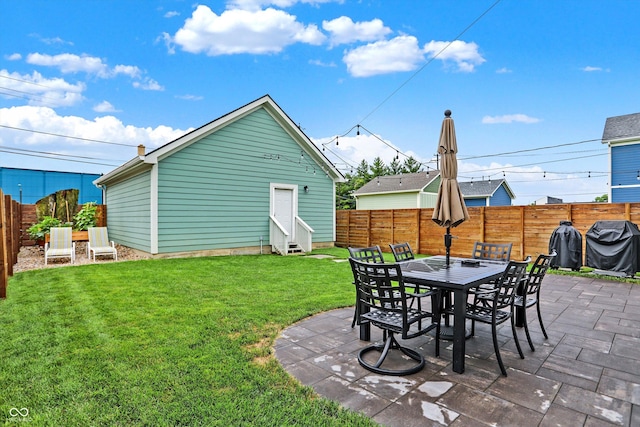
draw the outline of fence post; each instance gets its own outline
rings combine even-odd
[[[6,298],[6,290],[8,279],[8,261],[6,245],[6,231],[7,227],[5,225],[5,199],[2,191],[0,188],[0,298],[2,299]]]

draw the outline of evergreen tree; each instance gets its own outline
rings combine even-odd
[[[403,169],[402,166],[396,158],[394,158],[390,164],[389,169],[388,167],[389,175],[396,175],[401,174]]]
[[[389,169],[385,164],[383,160],[379,157],[376,157],[373,161],[373,163],[370,168],[371,172],[371,177],[374,178],[380,176],[384,176],[389,174]]]
[[[403,173],[415,173],[420,172],[421,168],[422,165],[416,159],[411,156],[407,158],[406,158],[403,165],[402,170]]]

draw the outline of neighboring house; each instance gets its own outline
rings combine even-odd
[[[535,200],[534,204],[537,205],[560,204],[564,203],[562,199],[549,196],[547,196],[542,198]]]
[[[407,174],[375,177],[352,194],[356,200],[356,210],[362,210],[418,208],[431,208],[435,207],[440,180],[440,174],[438,170],[432,171]],[[459,182],[460,189],[467,206],[509,206],[515,197],[512,191],[504,179],[488,181]]]
[[[460,189],[465,201],[465,203],[468,207],[489,206],[510,206],[515,196],[505,179],[494,179],[494,180],[463,182],[459,183]]]
[[[139,156],[96,180],[95,184],[103,187],[106,195],[107,223],[110,238],[121,244],[153,255],[261,253],[271,250],[285,254],[300,248],[306,251],[314,247],[333,246],[335,239],[335,183],[345,180],[343,176],[301,130],[270,97],[266,95],[146,154],[143,147]]]
[[[609,166],[610,170],[609,183],[609,193],[608,198],[610,203],[636,202],[640,201],[640,113],[606,118],[602,142],[608,144],[609,150]]]
[[[429,208],[435,206],[438,189],[440,181],[439,171],[430,170],[429,172],[421,172],[408,174],[381,176],[374,178],[353,193],[356,200],[356,209],[362,210],[417,208]]]
[[[34,204],[42,198],[60,190],[75,189],[79,190],[78,197],[78,204],[93,202],[101,205],[103,201],[102,191],[91,183],[102,175],[95,174],[68,172],[0,167],[0,187],[5,195],[10,195],[12,199],[24,204]]]

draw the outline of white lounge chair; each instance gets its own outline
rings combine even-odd
[[[117,262],[117,250],[114,241],[109,241],[107,229],[106,227],[88,227],[88,233],[89,241],[87,247],[87,254],[91,259],[91,253],[93,253],[93,260],[95,263],[97,255],[111,255]]]
[[[50,237],[49,242],[45,244],[45,266],[50,258],[70,258],[70,262],[74,264],[75,258],[75,244],[72,240],[72,229],[69,227],[54,227],[50,229]]]

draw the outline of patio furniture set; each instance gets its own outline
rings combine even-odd
[[[435,356],[439,357],[439,340],[450,338],[453,342],[453,372],[463,373],[465,369],[465,339],[475,335],[475,322],[490,324],[496,358],[502,375],[508,375],[499,352],[497,326],[509,320],[519,356],[524,359],[515,327],[524,327],[530,350],[535,351],[526,320],[526,309],[535,306],[543,335],[547,338],[540,311],[539,299],[540,285],[556,253],[539,255],[528,273],[527,268],[531,258],[520,261],[509,260],[512,244],[476,242],[472,256],[468,259],[439,256],[416,258],[408,243],[389,245],[396,262],[385,263],[380,247],[349,248],[350,259],[356,290],[356,301],[352,326],[359,325],[361,340],[369,341],[371,324],[383,331],[382,342],[369,345],[358,352],[358,360],[361,366],[373,372],[389,375],[406,375],[420,371],[426,365],[423,355],[406,345],[405,341],[429,333],[435,334]],[[471,320],[471,330],[467,330],[466,320]]]
[[[50,229],[50,236],[49,240],[45,245],[45,266],[49,259],[58,258],[69,258],[72,265],[75,261],[76,255],[76,244],[72,236],[72,229],[69,227],[54,227]],[[88,241],[86,249],[87,257],[96,261],[96,256],[104,256],[102,255],[112,256],[114,260],[117,260],[117,251],[114,241],[109,241],[107,227],[88,227]]]

